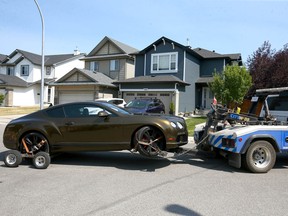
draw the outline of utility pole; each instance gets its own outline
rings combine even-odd
[[[42,49],[41,53],[42,57],[41,70],[41,82],[40,99],[40,109],[43,109],[44,99],[44,20],[41,10],[37,1],[38,0],[34,0],[35,3],[37,7],[41,18],[42,26]]]

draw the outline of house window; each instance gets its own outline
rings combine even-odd
[[[110,60],[110,71],[119,71],[120,67],[120,63],[119,60]]]
[[[51,102],[51,88],[48,88],[48,102]]]
[[[12,76],[14,75],[14,67],[7,67],[7,73],[5,74]]]
[[[95,61],[96,62],[90,62],[90,67],[89,67],[91,71],[99,71],[99,63]]]
[[[29,74],[29,65],[21,65],[21,70],[20,75],[23,76],[28,76]]]
[[[154,73],[162,73],[160,72],[166,73],[173,72],[177,72],[178,58],[178,53],[176,52],[172,52],[174,53],[166,53],[156,54],[152,54],[151,58],[152,58],[151,68],[151,72]]]
[[[52,67],[48,66],[46,68],[46,75],[51,75],[51,68]]]

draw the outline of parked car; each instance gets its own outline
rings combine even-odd
[[[6,148],[11,149],[5,153],[4,162],[7,166],[12,167],[18,166],[21,162],[23,156],[33,158],[33,164],[38,168],[46,169],[50,162],[50,154],[59,152],[96,151],[103,151],[126,150],[137,151],[144,156],[153,157],[170,150],[177,148],[182,145],[187,144],[188,140],[188,134],[186,124],[184,119],[176,116],[154,115],[134,115],[122,108],[106,102],[76,102],[74,103],[62,104],[50,107],[19,118],[11,121],[6,127],[3,136],[3,142]]]
[[[121,107],[123,107],[127,104],[124,99],[120,98],[103,98],[95,100],[98,101],[102,101],[111,103]]]
[[[138,98],[140,99],[135,99],[129,102],[125,107],[126,109],[132,113],[138,114],[149,113],[159,113],[164,114],[165,112],[165,107],[163,103],[160,99],[144,98]]]

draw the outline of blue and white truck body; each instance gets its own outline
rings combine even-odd
[[[267,172],[274,166],[277,152],[288,152],[288,125],[238,125],[216,132],[210,132],[207,138],[207,142],[213,149],[218,151],[223,155],[227,156],[229,164],[235,167],[240,168],[243,162],[250,171],[255,172]]]

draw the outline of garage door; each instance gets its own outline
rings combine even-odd
[[[164,103],[165,107],[165,113],[167,114],[169,113],[169,109],[171,101],[171,93],[169,92],[139,92],[135,93],[127,92],[125,93],[124,94],[124,99],[127,103],[131,101],[136,98],[155,98],[159,99]]]
[[[62,91],[64,92],[59,92],[59,102],[60,104],[72,102],[89,101],[93,101],[94,99],[94,94],[90,92],[86,92],[72,91]]]

